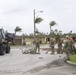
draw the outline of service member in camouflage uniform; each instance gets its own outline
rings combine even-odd
[[[66,40],[67,39],[65,43],[64,44],[64,49],[67,56],[67,59],[70,60],[71,51],[72,47],[71,49],[72,45],[71,41],[69,37],[70,36],[66,36]]]
[[[40,53],[40,43],[38,39],[37,38],[36,45],[36,52],[38,53]],[[38,52],[37,51],[38,49]]]
[[[51,43],[51,54],[55,54],[55,48],[54,50],[55,43],[56,42],[52,39],[50,43]]]
[[[51,39],[49,43],[49,50],[45,53],[47,54],[50,50],[51,54],[54,54],[55,50],[54,52],[54,41],[51,37]]]
[[[59,54],[63,54],[62,44],[62,40],[60,38],[58,41],[58,48],[57,53]]]

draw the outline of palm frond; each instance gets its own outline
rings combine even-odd
[[[17,26],[15,29],[15,32],[23,30],[21,28]]]
[[[35,23],[39,23],[38,24],[44,20],[40,17],[38,17],[35,19]]]
[[[52,26],[56,25],[56,22],[55,21],[52,21],[48,24]]]

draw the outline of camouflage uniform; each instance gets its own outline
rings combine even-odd
[[[52,38],[51,41],[49,43],[49,50],[45,53],[47,54],[50,50],[51,54],[54,54],[54,42]]]
[[[40,44],[38,40],[36,42],[36,53],[38,48],[38,54],[40,51]]]
[[[62,41],[63,40],[59,39],[58,44],[58,48],[57,53],[60,54],[60,53],[63,54],[62,45]]]
[[[67,56],[67,59],[70,59],[71,51],[72,47],[71,49],[72,45],[71,40],[70,41],[69,37],[67,37],[67,40],[64,45],[64,49]]]
[[[51,54],[54,54],[55,53],[54,48],[54,44],[55,44],[53,40],[52,39],[50,43],[51,45]]]

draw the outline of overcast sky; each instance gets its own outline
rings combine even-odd
[[[34,29],[33,16],[34,16],[33,13],[34,8],[36,12],[41,11],[43,11],[43,13],[36,13],[35,17],[36,16],[38,16],[38,15],[44,19],[41,23],[36,25],[39,31],[42,32],[47,33],[47,32],[49,33],[50,32],[49,23],[51,21],[56,21],[57,25],[57,26],[52,27],[53,30],[57,29],[63,32],[63,33],[67,33],[71,31],[72,30],[75,34],[76,32],[76,0],[0,0],[0,28],[2,27],[9,32],[14,32],[15,27],[18,26],[21,28],[22,28],[22,30],[21,34],[24,33],[28,33],[26,34],[33,33]]]

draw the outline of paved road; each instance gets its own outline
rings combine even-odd
[[[18,48],[13,48],[12,47],[11,52],[10,54],[5,54],[4,56],[0,56],[0,75],[52,75],[49,73],[53,73],[53,72],[56,73],[53,69],[57,69],[56,68],[61,70],[60,68],[62,67],[56,63],[57,64],[50,63],[55,60],[61,60],[64,56],[65,58],[65,54],[61,54],[61,55],[58,54],[52,55],[51,56],[49,52],[49,54],[45,54],[45,51],[41,51],[41,54],[22,54],[22,51]],[[63,71],[65,69],[63,68],[67,66],[62,66]],[[52,68],[50,71],[51,66]],[[53,67],[57,67],[55,68]],[[52,74],[54,75],[56,74]],[[59,66],[61,67],[58,67]]]

